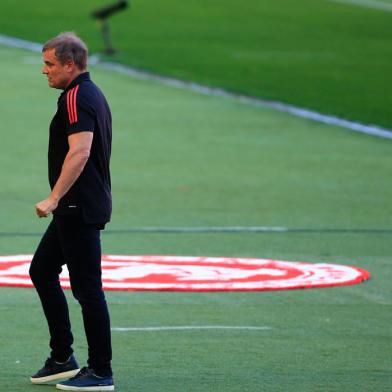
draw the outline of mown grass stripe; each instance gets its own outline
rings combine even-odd
[[[244,103],[272,109],[310,120],[329,125],[336,126],[357,132],[388,139],[392,139],[392,130],[372,125],[368,125],[324,114],[304,108],[299,107],[281,102],[265,100],[258,98],[246,96],[229,92],[224,89],[201,85],[193,82],[187,82],[172,78],[157,75],[148,72],[137,70],[131,67],[120,64],[110,62],[100,61],[99,56],[94,55],[89,58],[90,63],[101,68],[128,75],[135,78],[157,82],[172,87],[190,90],[202,94],[238,100]],[[26,49],[36,52],[41,52],[42,46],[41,44],[3,35],[0,34],[0,44],[13,47]]]

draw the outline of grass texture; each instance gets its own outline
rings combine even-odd
[[[226,99],[204,96],[92,68],[92,76],[108,97],[114,117],[114,139],[112,164],[114,207],[113,220],[103,238],[104,253],[123,254],[162,254],[263,257],[284,260],[352,264],[368,269],[373,276],[369,282],[356,286],[275,292],[215,293],[107,292],[113,327],[196,325],[247,325],[272,327],[264,331],[207,331],[113,332],[114,368],[118,391],[203,392],[304,391],[385,391],[391,386],[391,308],[392,304],[390,234],[371,233],[199,234],[111,234],[110,230],[149,226],[215,226],[252,225],[312,228],[390,229],[392,187],[388,176],[391,165],[390,142],[311,122]],[[48,127],[59,92],[48,89],[44,76],[40,75],[40,56],[28,52],[0,47],[0,69],[5,76],[1,92],[3,128],[0,159],[1,167],[0,254],[33,253],[47,222],[34,217],[34,204],[47,195],[46,158]],[[29,385],[28,376],[40,366],[48,352],[46,326],[37,296],[32,289],[0,288],[0,347],[0,391],[27,392],[47,392],[53,387]],[[86,345],[78,306],[68,292],[76,341],[75,350],[81,364],[86,360]]]
[[[392,127],[392,93],[386,86],[391,86],[392,30],[391,13],[384,10],[328,0],[272,1],[195,0],[181,1],[134,0],[127,11],[114,16],[110,21],[114,46],[119,50],[113,60],[156,73],[224,88],[235,92],[289,103],[361,122]],[[2,0],[0,7],[0,24],[2,33],[42,42],[61,31],[74,29],[85,38],[93,51],[102,51],[103,47],[98,25],[89,17],[92,10],[106,4],[106,0],[71,1],[56,3],[48,0],[39,2]]]

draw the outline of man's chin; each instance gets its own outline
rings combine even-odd
[[[48,80],[48,83],[49,87],[57,89],[62,89],[62,87],[57,85],[57,84],[53,82]]]

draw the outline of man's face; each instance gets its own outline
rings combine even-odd
[[[55,48],[49,49],[43,52],[43,60],[44,64],[42,72],[43,74],[47,75],[49,87],[60,89],[65,89],[72,80],[73,73],[75,65],[71,62],[63,64],[58,60],[55,54]]]

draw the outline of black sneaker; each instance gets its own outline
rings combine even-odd
[[[35,384],[39,384],[57,380],[64,379],[71,377],[77,374],[80,370],[76,360],[73,355],[64,363],[55,362],[52,358],[48,358],[45,363],[44,367],[42,368],[35,374],[30,378],[31,382]]]
[[[85,367],[80,370],[80,371],[77,375],[73,377],[68,380],[58,383],[56,386],[57,389],[68,391],[113,391],[114,387],[113,378],[109,376],[110,377],[101,377],[96,375],[92,369]]]

